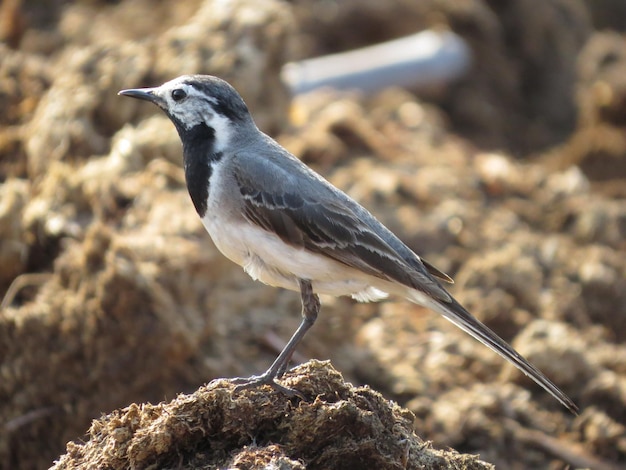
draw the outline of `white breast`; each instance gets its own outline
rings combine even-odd
[[[285,243],[277,236],[247,221],[242,215],[235,212],[239,208],[224,203],[229,191],[228,180],[222,177],[223,166],[215,165],[211,179],[212,182],[220,181],[220,185],[212,183],[206,213],[202,220],[203,224],[221,253],[242,267],[252,278],[270,285],[298,291],[298,278],[311,280],[315,292],[323,294],[340,295],[350,295],[361,301],[379,300],[386,297],[386,293],[376,287],[375,279],[330,258]]]

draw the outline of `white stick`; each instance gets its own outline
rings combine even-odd
[[[462,76],[468,69],[471,62],[471,55],[469,47],[463,39],[452,32],[427,30],[413,35],[360,49],[286,64],[282,71],[282,78],[295,95],[326,86],[338,89],[355,89],[371,92],[390,86],[398,86],[407,87],[417,91],[425,90],[447,84]]]

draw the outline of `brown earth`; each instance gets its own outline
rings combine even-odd
[[[260,468],[483,468],[476,458],[434,451],[448,446],[504,468],[617,468],[626,465],[626,39],[608,12],[619,3],[597,2],[589,12],[585,2],[562,0],[382,2],[304,2],[179,2],[132,0],[121,2],[3,2],[0,11],[0,220],[0,468],[46,468],[59,458],[58,468],[197,467]],[[121,88],[158,84],[183,73],[211,73],[227,79],[240,90],[261,127],[369,209],[420,254],[455,278],[454,295],[562,387],[581,406],[580,416],[570,416],[554,400],[493,353],[427,310],[396,300],[374,305],[324,297],[321,317],[300,348],[298,360],[329,359],[350,383],[369,385],[382,394],[348,384],[327,365],[309,361],[286,378],[313,398],[310,402],[291,401],[265,389],[234,395],[225,380],[197,388],[214,378],[263,372],[299,322],[299,296],[255,283],[214,249],[186,195],[178,137],[168,120],[149,105],[115,96]],[[469,76],[427,103],[407,91],[392,88],[370,96],[319,91],[291,100],[279,80],[280,65],[293,58],[353,47],[416,31],[427,26],[448,27],[466,37],[477,59]],[[421,465],[416,459],[427,454],[449,459]]]
[[[88,465],[114,469],[162,467],[259,469],[263,468],[297,469],[420,468],[435,468],[490,469],[494,467],[473,456],[461,455],[453,451],[437,451],[416,436],[412,427],[414,416],[367,387],[356,388],[344,382],[341,376],[326,362],[311,361],[287,374],[284,382],[304,394],[309,401],[291,400],[281,393],[257,389],[234,393],[232,384],[224,380],[217,380],[189,395],[180,395],[169,403],[139,405],[133,404],[93,423],[87,445],[69,443],[68,451],[54,468],[83,468]]]

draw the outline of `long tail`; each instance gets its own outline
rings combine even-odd
[[[579,407],[537,368],[529,362],[494,332],[478,320],[454,299],[450,296],[450,301],[438,300],[428,297],[426,302],[425,296],[420,292],[412,291],[416,294],[408,296],[410,300],[430,308],[440,313],[448,320],[510,362],[549,393],[571,412],[576,415]]]

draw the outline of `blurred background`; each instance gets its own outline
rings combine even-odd
[[[213,379],[264,372],[300,321],[299,295],[257,284],[215,250],[192,207],[184,183],[180,142],[170,121],[150,105],[116,96],[119,89],[157,85],[184,73],[208,73],[226,79],[240,91],[261,128],[375,214],[418,253],[457,280],[451,291],[468,309],[533,362],[581,406],[576,418],[495,354],[431,312],[403,301],[359,305],[349,299],[324,298],[320,317],[294,359],[327,359],[354,384],[368,384],[416,414],[415,433],[439,446],[477,454],[502,468],[619,468],[626,465],[626,4],[623,0],[421,0],[344,0],[36,1],[4,0],[0,5],[0,439],[0,468],[47,469],[69,441],[83,439],[92,419],[131,403],[166,401]],[[421,33],[416,46],[405,42],[348,56],[312,60]],[[317,82],[310,75],[335,76]]]

